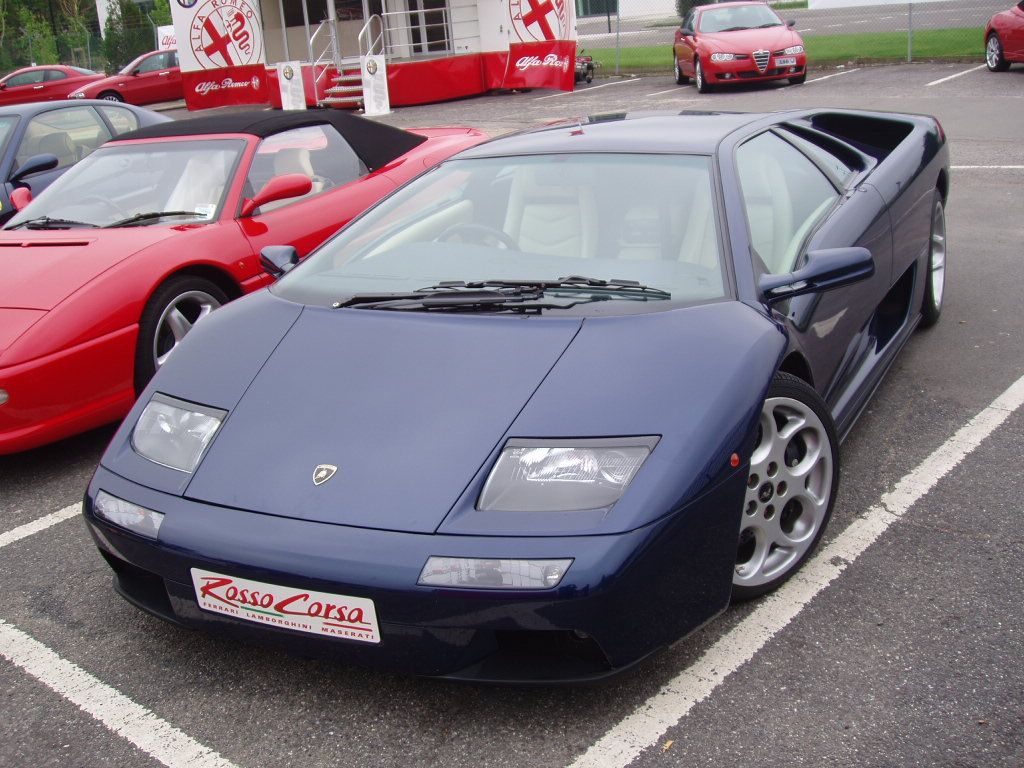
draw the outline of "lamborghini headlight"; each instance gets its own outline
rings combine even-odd
[[[157,393],[152,398],[143,411],[132,433],[132,446],[136,453],[153,462],[190,474],[198,465],[201,458],[211,443],[226,415],[226,411],[184,401]]]
[[[736,58],[735,54],[731,53],[712,53],[710,59],[714,62],[718,62],[731,61]]]
[[[598,509],[611,506],[620,498],[657,443],[658,438],[654,436],[567,440],[510,440],[503,449],[485,484],[477,506],[481,511],[524,512],[548,512]]]
[[[784,49],[783,54],[786,55],[792,55],[804,53],[804,45],[796,45]]]

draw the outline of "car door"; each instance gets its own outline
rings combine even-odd
[[[891,287],[892,227],[883,198],[870,184],[858,183],[859,170],[846,166],[819,146],[815,149],[800,135],[783,129],[765,132],[745,142],[736,152],[737,167],[757,273],[783,274],[801,267],[810,251],[857,246],[867,248],[873,255],[876,270],[872,277],[844,288],[798,297],[774,306],[786,319],[793,345],[801,350],[810,365],[815,384],[838,418],[852,405],[863,378],[878,361],[878,354],[894,334],[878,327],[876,311]]]
[[[45,100],[45,69],[35,69],[15,74],[0,82],[3,86],[0,92],[0,104],[19,104]]]
[[[182,81],[177,51],[164,51],[162,67],[157,73],[157,84],[155,101],[163,102],[183,99]]]
[[[693,76],[695,68],[693,64],[696,50],[696,39],[694,35],[683,35],[683,29],[694,30],[696,22],[696,11],[691,9],[680,28],[676,30],[674,47],[681,73],[686,76]]]
[[[1023,0],[1011,10],[1011,22],[1008,26],[1006,37],[1005,50],[1005,55],[1019,61],[1024,61],[1024,0]]]
[[[239,224],[256,255],[267,245],[294,245],[301,258],[371,204],[393,190],[397,186],[382,174],[368,175],[365,167],[348,144],[332,126],[324,124],[289,130],[263,139],[257,148],[247,172],[243,198],[253,197],[272,177],[298,172],[309,177],[314,187],[307,195],[269,204],[255,211],[253,215],[239,219]]]
[[[125,100],[129,103],[139,105],[160,101],[163,88],[163,83],[167,77],[166,56],[165,52],[158,52],[153,54],[143,57],[133,69],[122,87]]]

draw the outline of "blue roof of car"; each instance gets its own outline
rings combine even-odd
[[[620,113],[569,120],[495,139],[460,153],[457,157],[462,158],[574,152],[653,152],[711,154],[722,139],[734,131],[768,117],[766,113],[733,113],[698,111],[652,112]]]
[[[161,121],[171,121],[168,117],[155,113],[148,109],[123,103],[117,103],[105,100],[85,99],[63,100],[58,100],[6,105],[0,105],[0,117],[8,116],[31,117],[41,113],[57,109],[85,106],[101,106],[108,107],[113,106],[126,108],[138,114],[148,114]]]

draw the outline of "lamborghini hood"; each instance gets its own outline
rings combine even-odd
[[[434,532],[579,330],[580,318],[532,320],[519,317],[460,317],[307,307],[276,347],[225,422],[184,495],[210,503],[300,519],[409,532]],[[337,467],[332,479],[314,485],[314,472],[319,465]]]
[[[0,307],[14,309],[51,310],[71,294],[124,259],[176,233],[172,227],[139,227],[103,231],[88,229],[58,230],[28,230],[24,229],[0,231]]]

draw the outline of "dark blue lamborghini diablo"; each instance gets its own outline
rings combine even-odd
[[[792,575],[811,554],[829,519],[839,483],[839,442],[916,326],[937,321],[944,290],[948,149],[935,119],[908,115],[816,110],[770,114],[619,115],[572,122],[495,140],[465,152],[393,193],[298,265],[291,248],[265,249],[264,262],[282,279],[270,289],[233,303],[201,323],[148,386],[110,445],[86,494],[85,519],[122,595],[140,608],[181,625],[225,630],[417,674],[479,680],[544,681],[594,679],[622,670],[685,635],[738,599],[765,593]]]

